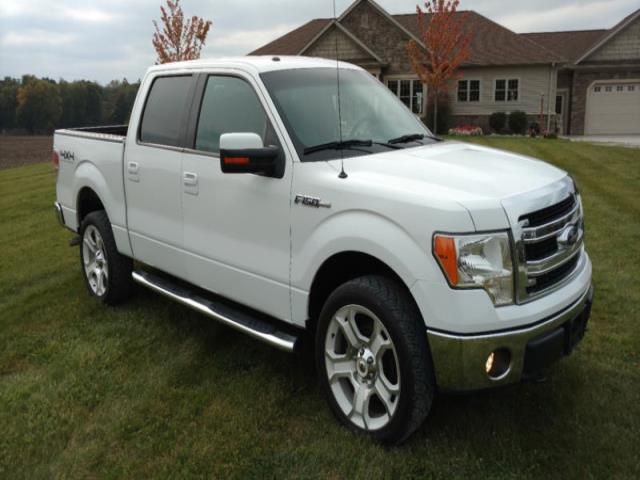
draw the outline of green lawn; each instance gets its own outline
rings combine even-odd
[[[544,158],[573,173],[581,189],[586,210],[587,248],[594,262],[595,303],[589,330],[581,348],[554,368],[546,384],[527,384],[466,396],[439,396],[424,427],[402,448],[384,449],[339,427],[325,405],[313,376],[297,357],[280,353],[146,291],[139,291],[132,301],[119,308],[102,307],[89,298],[82,283],[77,248],[67,247],[70,234],[56,225],[53,214],[54,176],[49,163],[0,171],[0,478],[85,477],[229,477],[401,478],[409,476],[451,478],[640,477],[640,290],[637,277],[640,272],[640,150],[546,140],[486,138],[477,142]]]

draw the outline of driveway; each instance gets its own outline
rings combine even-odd
[[[595,143],[600,143],[615,146],[620,146],[640,148],[640,135],[590,135],[588,136],[571,136],[566,138],[572,141],[590,142]]]

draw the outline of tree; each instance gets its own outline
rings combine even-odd
[[[152,42],[157,54],[156,64],[161,64],[178,61],[198,59],[212,23],[212,22],[193,15],[190,19],[185,19],[179,0],[167,0],[167,6],[169,13],[162,5],[160,8],[163,27],[161,32],[157,21],[153,21],[156,32],[154,33]]]
[[[4,80],[0,81],[0,133],[4,130],[12,129],[15,125],[15,115],[17,104],[17,91],[19,87],[19,81],[9,77],[5,77]]]
[[[467,13],[456,13],[460,0],[428,0],[425,4],[425,12],[417,5],[416,10],[420,36],[423,46],[412,40],[407,44],[407,50],[414,69],[423,82],[428,86],[428,92],[434,103],[434,131],[437,132],[437,123],[438,101],[440,94],[447,91],[448,84],[457,74],[457,69],[469,57],[469,45],[472,33],[463,29]],[[426,18],[425,13],[430,16]]]
[[[62,110],[60,95],[56,84],[44,79],[29,79],[28,83],[22,85],[17,92],[17,105],[16,116],[18,125],[27,129],[30,133],[51,132],[55,127],[60,117]]]

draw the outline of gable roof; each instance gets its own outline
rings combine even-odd
[[[563,59],[560,55],[518,34],[474,11],[458,11],[456,15],[465,15],[465,21],[462,27],[473,33],[469,46],[470,54],[464,65],[471,66],[486,66],[509,65],[562,63]],[[408,29],[419,36],[419,26],[416,14],[393,15],[394,17]],[[429,23],[431,16],[425,13],[425,20]]]
[[[464,27],[472,32],[472,39],[470,43],[470,55],[464,65],[470,66],[487,66],[562,63],[564,60],[562,56],[527,38],[512,31],[473,11],[466,11]],[[288,54],[295,55],[300,54],[323,33],[328,29],[334,19],[315,19],[250,53],[250,55],[283,55]],[[337,19],[338,23],[359,4],[363,1],[367,1],[379,10],[410,38],[419,40],[420,32],[416,14],[390,15],[372,0],[357,0]],[[425,19],[429,22],[430,16],[425,13]],[[382,56],[383,52],[378,52],[378,57]],[[353,33],[349,32],[352,37],[357,38]]]
[[[562,56],[567,62],[574,63],[586,50],[603,37],[608,30],[602,29],[598,30],[569,31],[551,32],[547,32],[525,33],[521,35]]]
[[[310,21],[298,28],[293,30],[265,45],[253,51],[248,55],[298,55],[309,42],[314,38],[334,20],[332,19],[315,19]]]
[[[621,21],[609,30],[606,34],[581,56],[577,59],[575,63],[577,64],[588,57],[615,36],[619,33],[630,24],[637,19],[640,18],[640,8],[626,17]]]

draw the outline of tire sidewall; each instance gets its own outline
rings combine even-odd
[[[365,289],[351,283],[346,283],[337,289],[330,295],[321,312],[318,323],[316,334],[316,361],[321,387],[335,416],[345,425],[354,431],[368,435],[382,442],[387,442],[400,437],[410,421],[411,413],[416,395],[413,387],[416,381],[412,365],[415,360],[411,358],[409,351],[404,342],[403,332],[398,328],[398,321],[414,321],[414,319],[407,319],[395,318],[394,312],[379,297],[367,293]],[[334,315],[340,308],[352,304],[361,305],[374,313],[384,325],[388,332],[395,347],[399,363],[401,391],[396,411],[389,423],[380,429],[371,431],[363,429],[352,423],[345,415],[335,399],[327,378],[327,374],[325,362],[325,344],[327,329]]]

